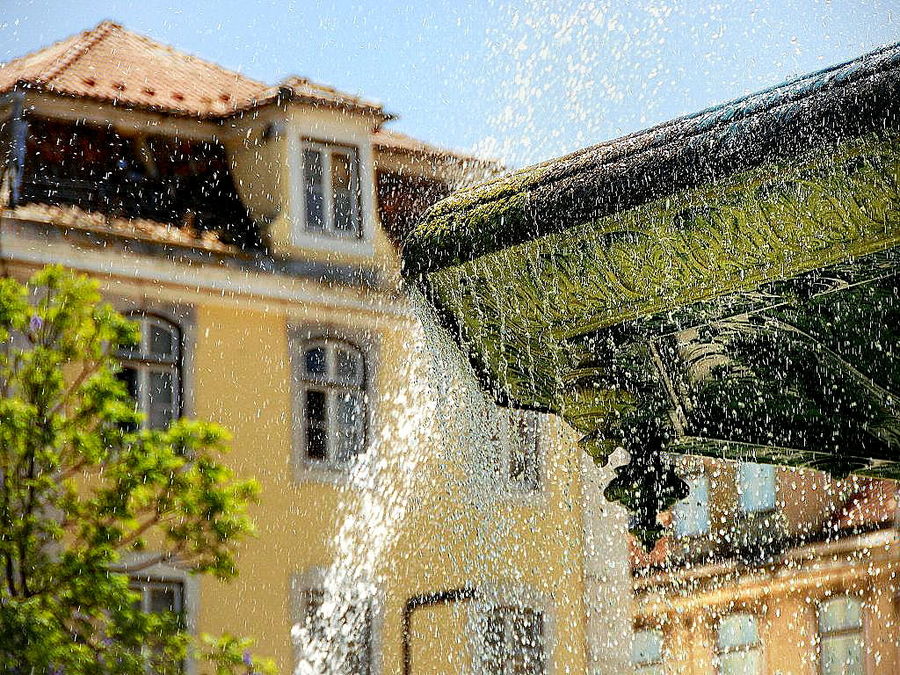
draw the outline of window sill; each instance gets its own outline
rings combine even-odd
[[[337,253],[360,258],[370,258],[374,256],[374,243],[367,228],[364,228],[361,236],[347,236],[333,235],[326,231],[320,232],[305,230],[295,225],[293,230],[292,245],[297,249],[308,251],[318,251],[324,253]]]
[[[294,483],[299,484],[305,484],[312,483],[342,485],[349,482],[352,469],[352,463],[342,464],[335,464],[303,460],[295,464],[294,475]]]

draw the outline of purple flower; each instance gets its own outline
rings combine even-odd
[[[248,666],[252,666],[252,658],[251,654],[249,650],[244,650],[242,658],[244,665]]]
[[[33,315],[30,320],[29,325],[31,332],[37,332],[42,328],[43,324],[43,320],[38,315]]]

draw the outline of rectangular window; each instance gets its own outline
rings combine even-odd
[[[135,604],[137,609],[145,613],[156,614],[170,613],[176,616],[183,628],[185,615],[184,586],[182,582],[144,579],[132,579],[129,585],[132,590],[138,593],[139,597]],[[153,661],[154,649],[143,646],[145,656],[150,654]],[[185,671],[185,664],[181,664],[181,672]],[[148,672],[155,672],[152,666]]]
[[[361,221],[361,196],[358,151],[355,147],[333,145],[307,140],[303,142],[303,187],[306,230],[338,237],[360,237],[362,232]]]
[[[654,630],[637,630],[633,636],[631,661],[635,675],[663,675],[664,671],[663,662],[663,637],[661,632]]]
[[[544,657],[544,613],[528,608],[504,606],[491,609],[486,615],[484,629],[484,672],[499,675],[540,675],[545,672]]]
[[[325,591],[316,587],[301,590],[298,621],[304,626],[302,635],[306,643],[297,645],[297,660],[303,659],[325,672],[341,675],[367,675],[371,672],[372,610],[370,603],[352,604],[326,602]]]
[[[677,503],[674,510],[674,516],[675,532],[677,537],[684,537],[701,535],[708,532],[710,523],[709,516],[708,489],[708,480],[706,476],[696,476],[686,479],[690,490],[689,495],[683,500]]]
[[[863,675],[865,671],[862,608],[862,603],[857,599],[844,596],[840,596],[825,601],[820,605],[818,618],[820,651],[820,672],[824,675]]]
[[[774,465],[744,462],[740,464],[738,471],[738,488],[741,508],[744,513],[755,513],[773,510],[776,505],[776,474]]]
[[[719,625],[717,639],[718,663],[718,672],[722,675],[754,675],[761,673],[762,659],[760,639],[755,615],[739,613],[728,616],[722,619]]]
[[[170,612],[180,616],[184,610],[184,594],[182,582],[147,580],[133,580],[130,585],[131,589],[139,593],[140,597],[138,603],[141,611],[149,613],[159,613]]]
[[[144,414],[144,426],[153,429],[164,429],[181,414],[181,331],[176,325],[160,317],[134,313],[128,317],[139,323],[140,339],[138,344],[120,349],[118,353],[121,369],[118,376],[123,382],[138,411]]]
[[[346,341],[322,338],[298,343],[299,353],[294,357],[295,377],[297,388],[298,405],[296,413],[302,438],[298,439],[304,462],[314,462],[319,466],[336,469],[347,468],[354,458],[366,450],[369,408],[368,403],[368,378],[365,355],[358,347]]]

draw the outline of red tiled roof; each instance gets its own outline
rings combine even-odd
[[[832,522],[836,530],[842,530],[886,523],[894,519],[898,512],[898,487],[896,482],[888,480],[874,480],[866,480],[859,491],[853,495],[835,515]]]
[[[484,167],[497,173],[505,169],[501,163],[495,160],[482,158],[429,144],[402,133],[392,130],[381,128],[372,135],[372,142],[375,149],[390,152],[396,152],[411,155],[454,160]]]
[[[248,108],[287,99],[323,106],[351,109],[387,118],[380,105],[301,78],[291,78],[275,88],[127,30],[114,22],[105,21],[92,29],[0,66],[0,94],[23,85],[71,96],[83,97],[184,115],[207,117],[227,116]]]
[[[332,87],[316,83],[306,78],[295,76],[290,76],[277,85],[263,92],[256,104],[263,104],[278,97],[311,104],[315,106],[319,105],[367,111],[386,120],[393,119],[393,115],[386,114],[380,105],[374,102],[365,100],[360,97],[342,92]]]
[[[451,156],[466,159],[470,157],[437,146],[431,145],[407,135],[399,132],[382,128],[373,134],[373,145],[377,148],[419,154],[439,156]]]

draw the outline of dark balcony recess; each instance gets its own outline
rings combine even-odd
[[[199,236],[208,231],[215,232],[220,241],[244,249],[260,249],[260,232],[237,193],[225,149],[219,142],[152,135],[126,136],[111,128],[28,116],[25,155],[18,204],[70,205],[112,217],[131,219],[140,218],[194,231]]]

